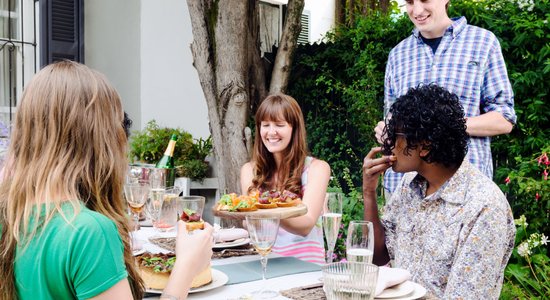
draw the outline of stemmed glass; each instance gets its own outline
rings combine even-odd
[[[144,206],[149,196],[150,188],[149,182],[138,182],[124,185],[124,192],[126,200],[131,210],[132,215],[134,220],[134,231],[138,230],[139,215],[143,209]]]
[[[326,259],[327,263],[332,263],[333,259],[333,254],[337,239],[341,221],[342,217],[342,195],[339,193],[327,193],[326,195],[324,208],[322,218],[323,229],[327,245],[327,255]]]
[[[151,188],[150,196],[145,206],[145,213],[147,217],[156,229],[155,225],[159,220],[160,215],[162,206],[166,192],[165,175],[165,169],[151,169],[149,173],[149,180]]]
[[[374,240],[373,224],[368,221],[351,221],[349,224],[346,242],[346,254],[348,262],[359,262],[372,263],[373,256]]]
[[[266,289],[266,280],[267,256],[271,251],[271,249],[275,242],[277,237],[280,221],[278,216],[267,217],[248,215],[246,217],[247,229],[249,232],[251,243],[261,256],[262,274],[262,287],[260,290],[252,292],[253,294],[262,299],[276,297],[279,293],[276,291]]]

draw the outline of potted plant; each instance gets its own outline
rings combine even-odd
[[[160,127],[155,120],[150,120],[142,131],[135,131],[131,137],[129,156],[129,160],[133,163],[156,164],[162,157],[172,134],[176,134],[178,138],[176,144],[173,157],[174,159],[176,176],[181,177],[188,177],[194,180],[201,180],[206,176],[208,168],[208,164],[205,160],[206,156],[210,153],[212,146],[211,137],[205,140],[201,138],[194,141],[191,134],[179,128],[172,128]]]

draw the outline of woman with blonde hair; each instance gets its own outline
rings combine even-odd
[[[47,66],[36,74],[26,88],[17,111],[0,191],[0,279],[0,299],[89,299],[142,299],[144,290],[131,248],[129,234],[130,228],[122,189],[127,167],[127,123],[118,94],[103,75],[75,62],[63,61]],[[178,259],[165,292],[168,298],[185,298],[193,277],[208,265],[211,253],[211,227],[198,234],[188,235],[180,221],[176,250]]]
[[[272,190],[280,192],[289,191],[300,196],[308,211],[306,215],[281,221],[281,228],[272,251],[284,256],[293,256],[300,259],[320,264],[324,264],[324,246],[322,230],[319,221],[330,176],[330,166],[324,161],[308,156],[305,125],[301,109],[295,99],[287,95],[281,94],[275,94],[267,97],[258,107],[255,117],[256,132],[252,160],[242,167],[240,180],[243,193],[257,188],[262,193]]]

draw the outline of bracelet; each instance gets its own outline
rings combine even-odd
[[[181,300],[179,299],[181,298],[173,295],[162,293],[159,299],[177,300]]]

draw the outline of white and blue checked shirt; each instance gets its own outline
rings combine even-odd
[[[452,25],[448,27],[434,55],[430,46],[424,43],[418,30],[414,29],[412,35],[401,42],[390,52],[386,68],[385,79],[385,116],[398,97],[405,94],[410,88],[415,87],[422,83],[434,83],[445,88],[458,96],[465,112],[465,117],[471,117],[496,110],[514,125],[516,121],[512,88],[509,81],[499,42],[492,32],[472,25],[468,25],[465,16],[453,20]],[[467,159],[491,179],[493,174],[492,158],[490,146],[490,137],[470,137]],[[389,168],[384,177],[384,187],[393,193],[401,178],[403,173],[395,173]]]

